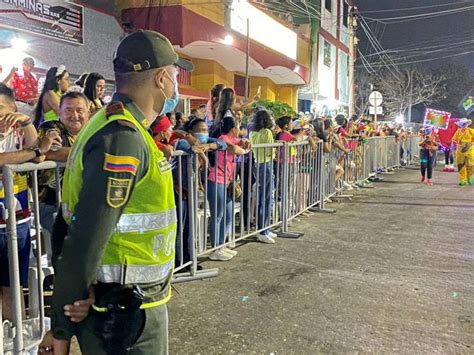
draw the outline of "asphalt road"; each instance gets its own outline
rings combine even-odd
[[[177,285],[178,292],[169,304],[171,354],[305,354],[330,353],[474,354],[474,187],[457,187],[457,174],[435,172],[435,186],[420,185],[418,171],[410,169],[388,176],[373,189],[356,192],[353,200],[329,205],[338,211],[334,214],[320,214],[295,221],[292,227],[306,233],[300,240],[278,239],[275,245],[248,243],[238,248],[239,255],[228,263],[203,262],[205,268],[219,267],[219,277]]]

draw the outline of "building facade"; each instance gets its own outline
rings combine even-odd
[[[209,2],[195,1],[119,1],[122,22],[134,30],[138,28],[156,30],[168,37],[180,55],[192,61],[196,67],[193,73],[181,73],[180,78],[180,95],[189,101],[191,107],[208,99],[210,89],[215,85],[221,83],[228,87],[234,88],[238,96],[243,97],[245,93],[247,58],[248,52],[249,97],[253,97],[259,89],[262,99],[278,100],[288,104],[296,110],[298,87],[308,84],[310,77],[310,51],[309,40],[297,34],[283,21],[243,0]],[[249,39],[247,43],[247,19],[248,17]]]

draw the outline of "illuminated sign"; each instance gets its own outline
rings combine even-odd
[[[83,7],[66,1],[56,0],[39,1],[37,0],[0,0],[0,27],[4,27],[48,37],[76,44],[83,44]]]
[[[426,111],[424,120],[424,124],[427,125],[433,126],[440,129],[446,129],[448,128],[448,124],[452,113],[446,112],[427,108]]]
[[[249,37],[254,40],[296,61],[297,51],[297,34],[269,16],[262,11],[251,5],[245,0],[233,0],[231,10],[230,23],[231,21],[231,29],[247,37],[247,18],[249,18]]]

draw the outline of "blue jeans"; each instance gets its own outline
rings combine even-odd
[[[274,184],[273,171],[273,162],[268,162],[266,163],[256,163],[254,167],[255,171],[255,175],[258,180],[257,183],[257,189],[258,207],[257,205],[258,217],[257,226],[259,230],[264,229],[260,234],[269,235],[270,231],[267,227],[270,225],[272,201],[273,197],[273,188]]]
[[[183,198],[175,193],[176,209],[178,222],[177,223],[176,253],[175,256],[175,267],[179,267],[181,265],[186,263],[191,260],[192,250],[193,245],[189,227],[188,200]],[[183,255],[181,255],[181,245],[183,249]]]
[[[29,222],[24,222],[26,223],[17,224],[17,237],[19,265],[20,283],[23,287],[28,287],[28,272],[31,243]],[[8,249],[7,232],[6,228],[0,228],[0,286],[6,287],[10,287],[8,254]]]
[[[209,203],[210,215],[210,225],[209,227],[212,246],[215,247],[219,246],[225,243],[226,234],[230,234],[232,226],[233,215],[232,206],[232,200],[227,195],[227,187],[226,185],[208,181],[207,194]]]

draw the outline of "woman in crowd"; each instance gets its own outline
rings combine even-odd
[[[176,112],[175,115],[176,124],[174,125],[174,129],[176,130],[180,130],[184,129],[185,126],[188,121],[188,117],[187,117],[181,112]]]
[[[220,95],[225,86],[223,85],[225,84],[217,84],[211,89],[210,94],[210,98],[207,104],[206,113],[206,124],[207,122],[209,128],[211,128],[214,124],[214,120],[216,116],[217,109],[219,101]]]
[[[59,106],[61,95],[68,90],[70,85],[69,78],[69,74],[63,64],[58,67],[53,67],[48,70],[43,88],[37,104],[35,116],[35,123],[38,127],[43,121],[57,121],[59,117]]]
[[[188,206],[188,159],[192,159],[192,171],[196,172],[196,163],[198,171],[207,168],[207,162],[205,152],[214,150],[225,151],[227,147],[226,143],[220,140],[209,137],[207,124],[204,119],[196,118],[188,122],[185,128],[195,139],[194,143],[187,139],[180,139],[176,142],[174,147],[175,151],[182,151],[189,154],[188,156],[176,157],[173,158],[173,176],[175,192],[175,199],[177,207],[178,225],[177,229],[176,250],[175,265],[178,267],[185,264],[191,260],[193,243],[189,228],[189,210],[194,207]],[[193,176],[191,181],[196,181],[198,176]]]
[[[232,202],[234,183],[235,155],[240,155],[247,154],[250,148],[250,144],[247,140],[239,139],[238,137],[240,129],[234,118],[226,115],[223,119],[220,125],[221,134],[218,138],[227,144],[227,148],[226,152],[219,151],[213,165],[211,164],[208,180],[208,186],[207,191],[211,214],[210,221],[210,231],[211,241],[213,248],[219,247],[225,243],[226,237],[231,231],[233,217]],[[237,252],[226,248],[218,248],[210,256],[211,260],[227,261],[234,257]]]
[[[91,115],[92,115],[104,106],[103,95],[104,97],[106,86],[106,82],[104,77],[100,74],[95,72],[89,74],[85,80],[84,93],[89,100],[90,106],[90,111]]]
[[[276,234],[272,233],[268,228],[271,220],[271,208],[273,197],[274,184],[273,171],[273,161],[275,157],[274,148],[253,148],[253,155],[255,162],[254,171],[257,181],[257,227],[260,232],[258,240],[263,243],[271,244],[275,243]],[[272,134],[273,122],[271,115],[265,110],[260,110],[255,114],[254,121],[253,130],[250,134],[250,140],[252,145],[261,144],[270,144],[274,143],[273,132]]]
[[[217,108],[215,112],[214,121],[213,126],[211,130],[211,136],[218,137],[221,133],[221,127],[223,119],[227,117],[232,117],[235,121],[236,117],[233,108],[235,104],[235,94],[233,89],[229,88],[224,88],[221,92],[219,99]]]
[[[432,178],[433,167],[438,147],[438,141],[433,128],[428,126],[423,128],[420,132],[420,151],[421,183],[425,183],[425,182],[429,185],[433,185]]]
[[[166,115],[170,122],[173,128],[174,127],[177,125],[176,117],[176,114],[173,112],[169,112],[167,113],[166,114]]]

